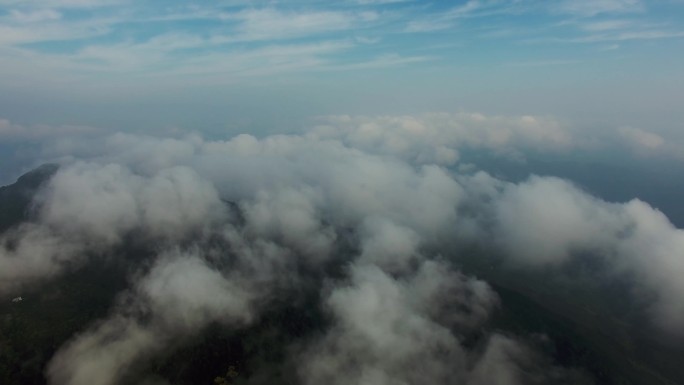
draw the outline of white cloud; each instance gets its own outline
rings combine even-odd
[[[684,307],[679,299],[684,295],[684,286],[680,278],[684,263],[681,244],[684,240],[684,231],[673,226],[662,212],[637,199],[624,203],[609,203],[591,196],[565,181],[547,177],[534,177],[523,183],[501,185],[494,179],[485,179],[480,181],[492,184],[488,189],[479,184],[476,191],[490,191],[487,195],[475,194],[481,199],[493,202],[490,207],[480,205],[481,214],[489,212],[495,219],[493,233],[484,232],[483,237],[496,239],[501,250],[511,256],[513,265],[542,266],[560,266],[581,255],[590,255],[598,260],[606,262],[611,273],[618,275],[625,272],[633,275],[642,289],[655,294],[655,298],[650,306],[654,322],[672,333],[680,333],[684,320]]]
[[[571,40],[575,42],[586,42],[590,43],[594,42],[613,41],[644,40],[666,39],[684,37],[684,31],[670,30],[644,30],[640,31],[625,31],[612,34],[604,34],[592,35]]]
[[[625,145],[628,149],[640,156],[660,157],[678,160],[684,159],[684,146],[680,141],[665,137],[657,133],[639,128],[626,126],[622,126],[616,130],[618,141]]]
[[[248,10],[232,15],[225,15],[226,19],[234,19],[239,21],[237,40],[268,40],[308,36],[333,31],[350,29],[359,19],[365,19],[361,13],[358,18],[354,14],[330,11],[310,12],[297,12],[289,13],[271,9],[262,9],[258,10]]]
[[[560,272],[579,255],[600,260],[607,273],[602,280],[630,273],[636,289],[653,297],[644,310],[663,330],[676,334],[684,323],[682,271],[684,267],[684,230],[675,228],[662,213],[642,202],[609,203],[593,197],[563,180],[538,176],[515,185],[481,173],[463,175],[438,166],[453,163],[461,146],[502,151],[556,146],[560,151],[577,141],[552,119],[528,116],[502,117],[460,113],[427,115],[420,117],[334,117],[303,135],[238,136],[225,140],[206,140],[193,135],[178,139],[122,134],[81,142],[63,150],[78,161],[67,161],[40,194],[33,221],[13,229],[0,237],[0,291],[8,296],[21,287],[86,263],[85,257],[106,258],[111,247],[131,239],[154,245],[143,263],[133,262],[130,288],[104,321],[93,325],[60,348],[47,371],[53,383],[114,382],[134,363],[144,368],[146,360],[161,351],[170,352],[214,321],[236,328],[260,317],[260,307],[283,289],[304,290],[300,269],[317,272],[326,284],[316,289],[334,322],[319,337],[293,348],[304,383],[451,383],[455,378],[468,385],[504,381],[526,383],[528,378],[574,375],[553,367],[520,339],[485,333],[482,350],[463,347],[462,337],[480,330],[499,302],[487,283],[454,270],[452,245],[464,239],[478,242],[516,268],[528,271]],[[323,267],[341,257],[339,274],[329,278]]]
[[[364,5],[374,5],[391,4],[409,2],[414,0],[356,0],[357,3]]]
[[[629,20],[605,20],[601,21],[598,21],[581,24],[580,28],[587,31],[596,32],[626,29],[634,26],[634,22]]]
[[[466,353],[449,329],[430,317],[430,310],[444,308],[445,302],[458,301],[470,285],[478,285],[477,281],[461,277],[428,262],[414,277],[398,282],[375,267],[353,266],[349,285],[336,288],[327,299],[327,303],[338,322],[321,341],[308,348],[301,359],[301,378],[305,384],[329,383],[334,384],[357,383],[362,384],[430,383],[440,384],[463,380],[466,376]],[[485,319],[495,302],[495,295],[484,285],[482,294],[452,307],[453,315],[465,315],[468,307],[483,307]],[[442,295],[440,291],[445,285],[454,287],[453,296]],[[423,274],[428,274],[430,278],[424,279]]]
[[[488,116],[475,113],[464,113],[448,114],[432,113],[418,116],[390,116],[368,117],[335,116],[322,119],[325,123],[315,128],[309,135],[318,138],[325,138],[341,140],[348,145],[369,151],[396,156],[413,163],[425,164],[434,163],[442,165],[454,165],[459,158],[458,150],[462,148],[483,148],[509,154],[528,149],[544,151],[553,151],[569,149],[577,144],[571,133],[555,120],[547,117],[524,116],[520,117]]]
[[[60,384],[83,385],[87,384],[106,385],[118,384],[130,366],[144,362],[152,355],[179,342],[180,338],[187,337],[209,323],[218,321],[229,324],[243,324],[250,321],[250,305],[251,295],[241,287],[212,268],[196,255],[186,255],[179,253],[171,253],[161,257],[146,276],[137,284],[131,295],[129,306],[121,308],[107,319],[80,334],[56,353],[47,369],[47,376],[51,383]],[[142,320],[143,315],[149,317],[148,323]],[[138,312],[131,312],[133,307]]]
[[[503,244],[503,248],[514,255],[521,263],[542,264],[558,264],[567,261],[573,254],[588,248],[603,250],[611,244],[621,230],[621,221],[619,210],[616,206],[607,205],[573,187],[567,182],[560,179],[535,177],[519,185],[507,185],[500,197],[496,198],[495,209],[500,236],[499,241]]]
[[[416,33],[431,32],[449,29],[455,26],[453,20],[418,20],[414,21],[410,21],[405,28],[405,32],[412,33]]]
[[[554,6],[556,11],[581,16],[594,16],[602,14],[625,13],[640,12],[645,10],[646,6],[641,0],[565,0]]]
[[[156,238],[178,240],[190,234],[195,234],[219,220],[225,215],[221,201],[212,184],[204,180],[193,170],[183,167],[173,167],[164,169],[149,178],[143,178],[116,164],[110,164],[102,166],[79,163],[58,173],[51,181],[45,193],[42,204],[41,218],[47,225],[59,228],[62,232],[74,234],[96,242],[113,243],[119,242],[122,236],[137,228]]]
[[[617,130],[619,135],[626,140],[632,145],[640,149],[651,151],[652,150],[656,150],[665,144],[665,140],[660,135],[637,128],[629,127],[621,127]]]
[[[0,0],[0,3],[8,6],[23,7],[34,7],[57,8],[90,8],[107,6],[124,4],[128,3],[128,0]]]
[[[62,15],[58,12],[52,9],[39,9],[41,10],[29,11],[10,10],[9,17],[14,21],[22,23],[29,23],[42,22],[61,19]]]

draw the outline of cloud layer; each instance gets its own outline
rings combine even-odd
[[[45,372],[52,384],[112,384],[143,377],[150,357],[174,350],[213,323],[238,330],[255,322],[272,301],[287,291],[309,291],[313,281],[321,309],[331,319],[323,333],[291,346],[300,383],[420,384],[424,383],[511,384],[586,381],[582,374],[572,369],[555,367],[527,337],[489,331],[484,327],[499,307],[500,299],[488,283],[458,270],[462,260],[453,244],[479,244],[487,254],[501,255],[504,264],[523,271],[563,273],[563,267],[587,256],[603,264],[605,281],[630,276],[634,295],[646,295],[649,300],[641,309],[662,332],[677,335],[684,325],[683,286],[680,278],[684,268],[684,232],[674,227],[662,213],[639,200],[622,203],[605,202],[558,178],[534,177],[517,184],[503,181],[482,172],[460,172],[442,166],[456,164],[460,145],[507,152],[552,146],[561,151],[576,144],[559,125],[537,118],[503,119],[462,113],[451,120],[440,114],[422,119],[337,117],[303,135],[282,135],[257,138],[245,134],[223,141],[191,136],[179,139],[118,134],[92,142],[88,149],[67,146],[73,153],[36,198],[33,219],[2,234],[0,253],[0,292],[4,297],[100,258],[112,258],[111,250],[133,240],[147,247],[149,256],[131,264],[130,288],[113,304],[108,317],[90,326],[60,348]],[[475,347],[463,342],[486,330]]]

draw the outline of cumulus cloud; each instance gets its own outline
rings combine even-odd
[[[147,247],[149,256],[130,262],[129,289],[119,295],[108,316],[75,336],[58,350],[46,371],[53,384],[115,384],[138,378],[150,357],[176,349],[213,323],[237,329],[257,320],[271,301],[287,289],[300,294],[313,289],[330,322],[320,334],[292,346],[301,383],[417,384],[422,383],[511,384],[583,381],[575,371],[557,368],[523,336],[511,336],[485,328],[501,304],[492,286],[458,270],[462,258],[451,249],[455,242],[473,241],[498,254],[505,262],[525,271],[556,269],[587,255],[603,262],[612,277],[629,273],[638,288],[653,295],[645,310],[662,329],[676,334],[684,326],[683,286],[680,279],[684,266],[684,235],[661,212],[638,200],[622,203],[603,202],[560,178],[538,177],[512,184],[482,172],[444,168],[457,162],[459,148],[472,147],[506,153],[532,149],[567,150],[578,143],[557,122],[537,117],[502,118],[470,114],[435,114],[417,118],[368,118],[336,117],[302,135],[238,136],[225,140],[208,140],[196,135],[170,139],[124,134],[65,147],[62,167],[37,195],[33,218],[0,236],[0,293],[7,296],[23,286],[80,266],[134,240]]]
[[[617,254],[626,256],[628,260],[625,264],[635,270],[635,274],[642,280],[647,287],[655,290],[658,298],[653,305],[652,311],[655,315],[658,324],[668,330],[681,335],[684,322],[684,305],[681,300],[684,293],[684,283],[681,278],[684,267],[684,258],[682,254],[684,243],[684,231],[673,226],[663,213],[638,200],[634,200],[623,206],[629,226],[627,233],[622,242],[618,242]]]
[[[468,316],[470,308],[477,308],[472,317],[476,321],[485,317],[496,301],[495,296],[485,284],[442,270],[428,262],[412,277],[396,281],[378,268],[360,265],[352,268],[349,286],[342,286],[333,291],[327,300],[327,304],[338,322],[321,341],[310,347],[301,360],[304,364],[300,374],[304,383],[311,384],[325,383],[338,384],[354,383],[361,384],[377,384],[462,383],[466,373],[466,353],[460,345],[457,337],[451,333],[447,325],[442,325],[430,315],[435,312],[442,312],[452,304],[453,316],[457,317]],[[459,287],[448,295],[441,290],[444,286]],[[469,298],[462,297],[469,292],[479,293]],[[459,310],[458,306],[463,306],[469,310]]]
[[[45,189],[41,203],[40,218],[43,223],[68,235],[82,237],[89,241],[110,244],[117,242],[130,231],[139,230],[150,236],[158,238],[169,238],[175,241],[220,221],[226,213],[225,208],[212,184],[203,179],[194,171],[185,167],[175,167],[162,170],[153,176],[147,178],[131,173],[128,169],[115,164],[98,165],[78,163],[57,173]]]
[[[334,289],[325,302],[337,322],[322,339],[308,347],[301,358],[300,376],[304,384],[330,383],[335,384],[447,384],[454,383],[473,384],[540,384],[552,381],[559,383],[589,383],[581,374],[560,368],[555,368],[541,355],[523,342],[494,333],[486,342],[482,352],[465,348],[462,343],[462,333],[471,333],[483,324],[498,304],[498,297],[486,283],[450,270],[440,262],[427,261],[414,273],[396,280],[375,266],[355,265],[352,269],[349,282]]]
[[[150,241],[172,245],[192,237],[201,237],[211,226],[228,219],[229,213],[212,184],[202,179],[191,169],[179,167],[165,169],[150,177],[135,175],[128,169],[116,164],[97,165],[90,163],[76,163],[71,166],[62,168],[46,185],[35,200],[35,220],[4,233],[0,239],[4,246],[0,251],[0,263],[5,267],[2,273],[6,278],[0,286],[0,290],[14,290],[22,284],[58,273],[71,262],[82,262],[90,252],[103,253],[109,248],[121,244],[125,237],[133,234]]]
[[[323,258],[330,255],[336,236],[334,229],[326,226],[321,220],[318,210],[312,203],[318,198],[309,195],[316,193],[310,189],[300,190],[287,189],[279,192],[275,195],[264,192],[257,194],[256,201],[244,203],[242,206],[248,226],[246,230],[255,236],[278,240],[282,243],[290,246],[313,258]]]
[[[620,127],[617,132],[631,145],[638,149],[645,150],[655,150],[663,146],[665,142],[662,137],[654,133],[637,128],[629,127]]]
[[[634,153],[640,156],[647,156],[651,157],[655,156],[668,158],[680,161],[684,158],[684,147],[681,142],[675,139],[666,137],[658,133],[640,128],[624,126],[617,129],[617,134],[618,140]]]
[[[95,384],[102,385],[115,384],[126,377],[128,371],[143,363],[149,356],[178,343],[178,339],[190,336],[212,321],[233,324],[243,324],[251,319],[250,293],[244,291],[243,287],[209,266],[197,256],[192,254],[173,253],[161,257],[146,276],[137,282],[130,298],[121,304],[108,319],[82,333],[58,351],[47,369],[47,375],[52,384]]]
[[[519,261],[532,264],[552,264],[565,261],[575,253],[585,248],[601,249],[610,245],[622,230],[619,208],[601,201],[585,193],[561,179],[534,177],[523,183],[506,185],[497,200],[494,209],[496,218],[498,237],[503,247],[516,257]]]
[[[349,383],[370,384],[413,383],[447,383],[450,377],[456,378],[464,372],[465,358],[456,338],[445,328],[416,311],[406,299],[409,289],[394,280],[378,269],[361,269],[352,272],[352,287],[336,290],[327,301],[333,312],[339,319],[339,325],[318,345],[314,347],[302,361],[306,363],[302,375],[304,382],[313,384],[325,382],[335,384]]]
[[[336,116],[324,118],[325,122],[311,131],[310,135],[319,138],[327,138],[340,140],[353,147],[372,152],[396,156],[412,163],[425,164],[453,165],[458,161],[460,148],[472,148],[493,150],[502,154],[517,155],[526,150],[566,150],[578,144],[569,131],[554,119],[534,116],[509,117],[501,116],[488,116],[477,113],[432,113],[419,116],[391,116],[369,117]]]
[[[485,199],[493,202],[490,207],[479,207],[493,224],[488,230],[481,226],[481,237],[495,239],[499,249],[507,255],[513,265],[539,268],[564,265],[581,256],[589,254],[596,260],[607,263],[614,274],[630,274],[645,290],[654,292],[655,297],[650,306],[655,322],[678,335],[684,322],[684,309],[681,302],[684,290],[680,277],[684,267],[684,256],[681,246],[684,241],[684,231],[675,227],[662,212],[637,199],[624,203],[610,203],[591,196],[567,181],[550,177],[533,177],[519,184],[503,183],[492,178],[480,176],[478,182],[491,185],[484,187],[480,185],[472,191],[488,191],[486,195],[479,195],[475,199]]]
[[[22,225],[21,227],[7,231],[0,236],[0,290],[0,294],[11,293],[28,282],[32,282],[61,273],[65,262],[77,260],[83,251],[83,246],[79,243],[70,242],[58,236],[45,227],[33,225]]]

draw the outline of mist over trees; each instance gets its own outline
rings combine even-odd
[[[684,235],[662,213],[638,199],[622,203],[604,202],[563,179],[535,176],[516,184],[470,168],[447,168],[438,161],[456,162],[457,144],[448,152],[426,143],[415,149],[368,140],[368,132],[375,138],[391,138],[397,131],[378,125],[360,137],[343,124],[338,135],[328,126],[300,135],[282,135],[257,138],[245,134],[220,142],[193,136],[173,139],[120,134],[102,139],[97,156],[79,155],[62,159],[60,168],[46,167],[1,190],[16,197],[28,180],[30,201],[23,202],[21,215],[5,214],[12,224],[2,234],[0,289],[4,299],[26,294],[24,304],[2,306],[7,325],[19,319],[18,307],[51,301],[65,305],[87,294],[66,291],[91,286],[100,310],[78,316],[72,330],[65,330],[41,359],[50,384],[117,384],[143,381],[185,383],[201,364],[180,365],[188,351],[204,358],[211,371],[200,374],[211,380],[240,383],[492,384],[617,383],[629,375],[639,383],[679,375],[677,367],[642,357],[635,347],[644,345],[659,357],[672,349],[658,340],[681,341],[684,311],[680,273],[684,267]],[[507,147],[524,139],[527,128],[496,144]],[[6,367],[3,375],[10,381],[23,375]],[[636,362],[619,370],[615,362],[626,357]],[[24,314],[25,323],[42,312],[36,309]],[[4,336],[4,343],[21,341]]]

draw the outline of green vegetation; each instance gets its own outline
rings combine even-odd
[[[13,226],[29,218],[31,202],[38,188],[50,178],[57,170],[58,166],[53,164],[46,164],[22,176],[12,185],[0,187],[0,233]]]
[[[219,385],[233,385],[235,380],[238,376],[238,372],[235,368],[235,366],[231,365],[226,373],[225,376],[219,376],[214,379],[214,384]]]

